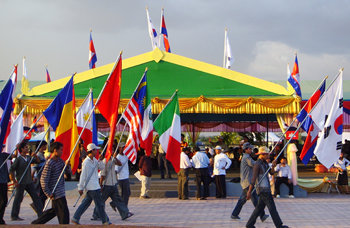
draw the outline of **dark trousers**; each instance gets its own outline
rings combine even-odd
[[[188,197],[188,183],[189,177],[188,179],[189,171],[188,169],[180,169],[180,171],[178,173],[178,198],[181,199],[187,199]]]
[[[26,190],[30,196],[33,202],[36,209],[36,211],[39,217],[42,214],[43,206],[42,202],[38,194],[35,189],[34,183],[29,183],[31,184],[19,184],[17,188],[14,190],[16,191],[15,195],[12,209],[11,213],[11,217],[13,218],[17,218],[19,215],[21,202],[22,202],[24,194],[24,190]]]
[[[263,192],[259,194],[259,196],[258,203],[248,221],[246,225],[246,227],[254,227],[254,225],[258,216],[261,214],[265,207],[266,206],[267,206],[275,226],[278,227],[282,226],[283,223],[282,222],[277,211],[271,192]]]
[[[105,201],[109,198],[113,199],[112,200],[110,204],[111,206],[116,207],[122,219],[123,219],[127,218],[129,210],[125,204],[123,200],[120,196],[118,190],[117,185],[113,186],[109,186],[105,185],[102,189],[102,202],[105,203]],[[99,218],[97,206],[96,208],[95,206],[93,214],[93,218]],[[108,217],[107,220],[109,220]]]
[[[196,185],[197,189],[196,194],[196,198],[204,197],[208,197],[209,195],[209,183],[208,168],[198,168],[200,169],[195,169],[196,177]],[[203,192],[202,194],[201,187],[201,183],[203,183]]]
[[[280,195],[280,187],[282,183],[286,184],[288,186],[289,190],[289,195],[293,195],[293,185],[292,183],[288,183],[288,177],[276,177],[275,188],[275,195]]]
[[[242,193],[232,213],[232,216],[237,216],[239,215],[244,204],[246,203],[247,199],[246,200],[248,189],[249,191],[249,187],[243,189]],[[253,191],[251,195],[251,200],[255,208],[257,206],[258,202],[258,197],[256,193],[256,191]],[[262,217],[266,214],[265,213],[263,209],[260,215],[259,214],[260,218],[264,218]]]
[[[42,214],[39,218],[33,221],[32,220],[32,224],[45,224],[56,216],[57,216],[59,224],[69,224],[69,210],[67,204],[66,197],[62,197],[62,198],[52,200],[52,208],[45,211]]]
[[[109,221],[107,216],[105,212],[104,203],[102,200],[101,190],[99,189],[95,190],[88,190],[82,202],[74,214],[72,220],[76,221],[74,222],[79,222],[82,215],[88,208],[90,205],[93,200],[96,208],[97,207],[98,214],[102,221],[102,223],[107,223],[105,222]]]
[[[225,176],[227,175],[215,175],[216,192],[216,198],[226,198],[226,185]]]
[[[128,206],[129,198],[131,194],[130,187],[129,179],[124,179],[122,180],[118,180],[118,184],[121,190],[121,196],[126,206]]]
[[[8,187],[7,183],[0,183],[0,224],[5,224],[4,218],[3,220],[5,210],[8,200]]]
[[[158,162],[159,168],[161,172],[161,178],[164,179],[164,170],[166,175],[167,178],[171,178],[171,173],[169,167],[169,162],[166,158],[166,154],[164,153],[159,153],[158,156]]]

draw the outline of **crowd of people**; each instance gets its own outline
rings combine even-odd
[[[131,194],[129,181],[130,169],[128,158],[122,153],[125,145],[121,142],[118,149],[107,162],[103,154],[99,154],[101,148],[92,143],[85,148],[81,140],[79,147],[80,153],[80,163],[75,177],[79,180],[78,187],[78,193],[84,198],[71,218],[65,195],[65,180],[70,178],[70,164],[61,160],[63,145],[57,141],[50,144],[51,154],[48,158],[44,153],[48,144],[44,141],[37,145],[37,153],[30,154],[27,141],[23,141],[18,146],[16,151],[11,156],[11,165],[7,168],[9,153],[0,153],[0,163],[5,164],[0,171],[0,224],[6,224],[3,218],[8,199],[8,184],[11,180],[14,189],[11,216],[11,221],[19,221],[23,220],[19,215],[25,190],[33,201],[30,205],[38,216],[32,223],[37,224],[44,224],[57,216],[59,224],[80,224],[81,217],[93,201],[95,206],[91,219],[101,221],[102,224],[111,224],[105,209],[105,203],[107,199],[111,199],[110,205],[113,210],[118,212],[122,220],[129,218],[134,214],[128,210],[129,198]],[[209,184],[214,182],[216,191],[215,198],[226,198],[226,172],[237,158],[240,169],[240,184],[242,188],[242,192],[231,214],[232,220],[240,220],[240,211],[247,200],[251,199],[255,208],[247,223],[247,227],[254,227],[258,216],[263,223],[269,216],[263,211],[266,206],[276,227],[285,227],[277,211],[273,197],[280,198],[280,185],[285,184],[289,190],[289,198],[294,198],[292,172],[285,157],[276,158],[277,153],[271,153],[267,147],[255,147],[247,141],[242,142],[234,158],[230,158],[227,154],[229,150],[221,138],[215,144],[202,150],[197,146],[189,147],[182,134],[180,161],[180,170],[177,174],[178,182],[178,199],[183,200],[189,200],[189,173],[194,171],[196,188],[195,199],[200,200],[206,200],[210,195]],[[149,195],[153,165],[151,157],[145,154],[141,148],[136,168],[140,171],[141,190],[140,199],[151,199]],[[349,193],[348,184],[347,167],[350,163],[342,154],[335,166],[338,170],[338,184],[344,192]],[[161,180],[167,178],[172,179],[172,170],[170,162],[166,158],[164,151],[159,144],[157,157]],[[52,208],[43,211],[48,198],[52,203]],[[114,149],[119,144],[115,141]],[[65,178],[60,178],[63,171]],[[121,191],[119,195],[118,184]]]

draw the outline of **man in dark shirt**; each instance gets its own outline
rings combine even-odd
[[[247,201],[251,198],[252,191],[255,183],[257,193],[259,197],[258,202],[255,208],[246,225],[246,227],[255,227],[254,225],[258,216],[263,212],[265,206],[267,206],[275,226],[279,228],[287,228],[289,227],[284,225],[277,211],[272,195],[271,194],[270,183],[267,173],[264,177],[264,174],[269,170],[269,166],[266,160],[269,156],[268,148],[264,147],[259,147],[259,150],[257,154],[259,156],[253,168],[253,175],[249,187],[247,194]],[[276,160],[272,164],[272,168],[269,173],[274,174],[274,168],[276,165]]]
[[[49,221],[56,216],[58,217],[59,224],[69,224],[69,212],[65,195],[65,182],[63,176],[59,181],[56,188],[54,193],[52,192],[55,185],[65,165],[65,164],[61,157],[63,150],[63,144],[59,142],[55,142],[52,146],[53,152],[52,156],[47,162],[44,167],[41,177],[40,183],[44,193],[52,199],[52,208],[45,211],[43,213],[39,218],[33,221],[32,224],[44,224]]]
[[[19,221],[24,219],[19,217],[20,206],[23,199],[24,190],[26,190],[31,197],[33,201],[38,217],[42,214],[43,205],[39,196],[35,189],[35,186],[32,179],[31,173],[30,162],[40,163],[40,159],[35,155],[33,160],[28,154],[29,149],[26,141],[22,141],[18,146],[19,156],[15,160],[10,169],[10,177],[11,181],[13,181],[16,188],[15,191],[16,191],[12,209],[11,214],[11,221]]]
[[[151,177],[152,175],[152,161],[150,157],[145,154],[146,155],[142,156],[139,162],[139,167],[141,178],[141,193],[140,198],[144,199],[151,198],[148,194],[149,193]]]
[[[0,154],[0,165],[4,163],[5,162],[5,163],[3,167],[0,170],[0,224],[6,224],[3,218],[4,216],[5,209],[8,201],[8,194],[7,196],[9,177],[7,165],[5,161],[9,155],[9,154],[2,152]]]

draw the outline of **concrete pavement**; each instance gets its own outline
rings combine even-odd
[[[162,198],[140,199],[132,196],[129,203],[129,208],[135,215],[123,222],[119,215],[110,208],[107,200],[106,206],[107,212],[113,224],[124,226],[152,226],[175,227],[244,227],[253,209],[253,205],[250,201],[244,206],[240,215],[242,221],[233,221],[230,217],[233,207],[237,201],[238,197],[230,197],[226,199],[216,199],[212,197],[205,201],[199,201],[192,198],[184,201],[173,198]],[[299,198],[291,199],[285,198],[275,199],[277,209],[284,224],[293,227],[350,227],[349,219],[350,203],[350,196],[346,195],[314,193],[305,198]],[[12,206],[12,201],[5,213],[5,220],[8,225],[23,224],[29,224],[36,217],[29,205],[31,198],[27,196],[23,199],[20,216],[26,220],[19,222],[14,222],[10,221],[10,213]],[[82,217],[81,224],[88,225],[100,225],[100,222],[90,221],[93,208],[93,203]],[[71,218],[76,209],[72,207],[77,197],[71,194],[67,198]],[[274,227],[272,220],[269,218],[263,223],[258,219],[255,227]],[[57,219],[55,218],[48,224],[58,224]]]

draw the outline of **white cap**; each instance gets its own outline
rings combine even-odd
[[[222,150],[221,145],[220,147],[219,145],[215,147],[215,150]]]
[[[101,148],[97,146],[93,143],[89,143],[91,144],[88,144],[87,149],[87,151],[91,151],[95,149],[99,149]]]

